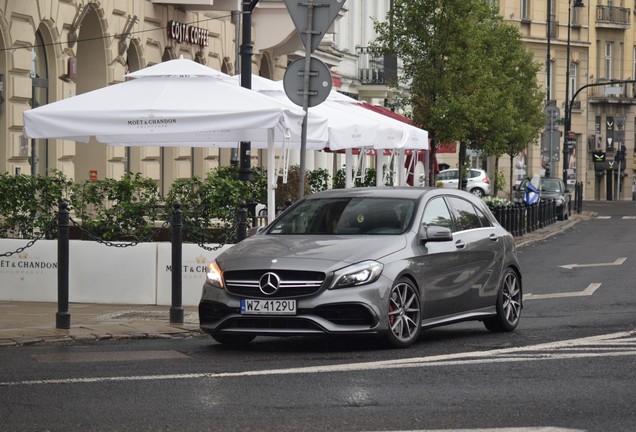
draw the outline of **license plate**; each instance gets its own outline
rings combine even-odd
[[[282,315],[296,315],[296,300],[276,300],[254,299],[241,299],[241,314]]]

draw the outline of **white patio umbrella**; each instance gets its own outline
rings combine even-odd
[[[93,136],[99,142],[111,145],[146,146],[203,146],[212,145],[234,147],[238,141],[248,141],[273,142],[275,129],[300,133],[304,112],[301,108],[280,103],[259,93],[229,83],[222,73],[187,59],[177,59],[130,74],[139,78],[92,91],[33,109],[24,112],[24,135],[29,138],[58,138],[86,142]],[[267,204],[275,209],[274,202]]]

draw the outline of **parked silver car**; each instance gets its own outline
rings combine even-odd
[[[258,335],[281,336],[323,334],[380,334],[392,347],[407,347],[416,341],[421,329],[467,320],[481,320],[490,331],[513,331],[519,322],[522,305],[522,279],[512,236],[499,225],[484,202],[470,193],[438,188],[358,188],[325,191],[308,196],[294,205],[261,232],[233,246],[210,263],[199,306],[200,328],[221,343],[240,345],[248,343]]]
[[[491,194],[490,180],[487,174],[484,170],[471,168],[467,170],[467,183],[464,189],[480,197]],[[436,177],[436,183],[441,183],[441,187],[448,188],[458,189],[459,177],[459,170],[456,168],[452,168],[440,171]]]

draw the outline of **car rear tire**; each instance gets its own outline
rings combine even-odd
[[[255,337],[255,335],[243,334],[235,334],[222,333],[218,333],[212,336],[212,338],[221,344],[233,347],[238,348],[248,345]]]
[[[485,195],[483,190],[479,188],[473,188],[470,192],[476,196],[481,198]]]
[[[387,333],[387,341],[390,346],[396,348],[405,348],[413,344],[417,339],[420,333],[421,327],[421,304],[418,290],[410,279],[406,278],[400,278],[394,284],[390,291],[387,317],[389,327]]]
[[[484,325],[489,331],[496,332],[511,332],[516,328],[519,322],[522,308],[522,300],[521,281],[517,274],[512,268],[508,268],[505,272],[498,291],[496,305],[496,316],[484,320]]]

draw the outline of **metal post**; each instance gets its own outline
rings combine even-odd
[[[241,61],[241,86],[245,88],[251,89],[252,79],[251,81],[252,72],[251,67],[253,51],[253,46],[251,42],[252,12],[259,0],[243,0],[242,5],[242,41],[240,49]],[[240,141],[239,169],[238,178],[243,181],[253,181],[251,166],[251,142],[247,141]]]
[[[551,52],[550,54],[551,46],[551,12],[552,14],[551,0],[547,0],[547,47],[546,70],[546,106],[548,105],[550,100],[551,78]]]
[[[171,263],[172,283],[172,304],[170,310],[170,323],[182,324],[184,321],[184,310],[182,304],[182,230],[183,222],[180,202],[175,201],[173,205],[172,224],[172,259]]]
[[[306,42],[305,44],[306,50],[303,83],[303,109],[305,113],[302,124],[301,137],[300,162],[299,175],[299,188],[298,193],[299,199],[304,197],[305,178],[306,170],[306,145],[309,99],[309,89],[311,74],[311,57],[310,52],[312,44],[313,20],[314,5],[310,3],[307,6],[307,19]]]
[[[68,203],[64,201],[59,202],[58,223],[58,268],[57,272],[58,276],[58,310],[56,314],[56,328],[61,329],[70,329],[71,317],[68,311],[69,307],[69,234],[70,218],[68,208]]]
[[[248,226],[247,219],[248,215],[247,214],[247,205],[245,201],[241,201],[239,204],[237,230],[237,243],[247,238],[247,230]]]
[[[571,0],[568,0],[568,13],[567,32],[566,55],[566,72],[565,95],[565,120],[564,135],[562,153],[563,153],[562,162],[563,166],[562,171],[563,182],[567,187],[567,172],[569,161],[568,139],[571,128],[571,114],[569,82],[570,82],[570,62],[571,28],[571,14],[572,4]],[[582,8],[584,5],[582,0],[575,0],[574,8]]]

